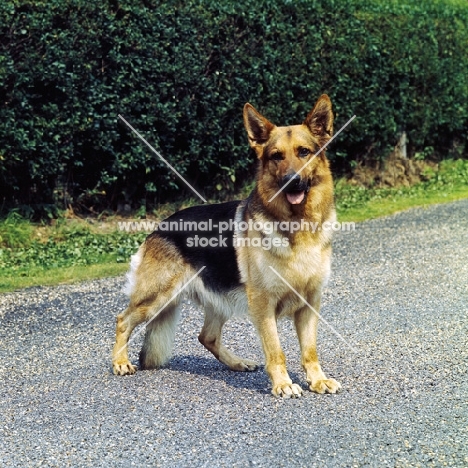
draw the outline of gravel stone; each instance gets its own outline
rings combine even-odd
[[[346,341],[342,341],[324,322],[320,325],[318,347],[324,372],[340,381],[344,389],[338,395],[317,395],[306,391],[301,399],[279,400],[270,394],[269,381],[263,368],[253,373],[230,372],[198,343],[197,337],[202,325],[202,313],[187,302],[177,333],[173,358],[163,369],[122,377],[112,376],[110,362],[116,314],[126,308],[122,277],[56,287],[37,287],[0,296],[0,409],[2,417],[0,467],[127,467],[131,466],[174,467],[417,467],[468,467],[468,200],[409,211],[356,225],[355,231],[335,235],[332,278],[323,298],[322,316]],[[260,343],[248,318],[239,318],[227,324],[224,335],[226,344],[240,355],[263,362]],[[283,321],[278,325],[292,380],[307,388],[299,360],[299,349],[291,321]],[[131,360],[136,362],[142,340],[141,334],[130,345]]]

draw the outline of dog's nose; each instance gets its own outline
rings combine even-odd
[[[288,174],[283,177],[281,182],[281,186],[288,184],[285,188],[285,190],[293,191],[296,190],[301,190],[301,179],[300,175],[296,173],[291,173],[293,174]]]

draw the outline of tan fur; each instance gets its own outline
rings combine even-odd
[[[341,386],[336,380],[327,378],[320,367],[316,346],[317,327],[321,293],[330,275],[331,240],[329,232],[324,230],[271,233],[250,230],[235,232],[235,239],[243,244],[237,246],[236,252],[241,281],[240,287],[225,295],[220,295],[206,288],[198,277],[185,291],[185,297],[191,297],[205,308],[205,323],[198,339],[214,356],[233,370],[242,371],[255,370],[256,364],[252,361],[235,356],[222,344],[221,335],[223,324],[240,309],[248,308],[251,319],[257,329],[265,355],[265,368],[272,382],[272,394],[285,397],[300,396],[302,389],[291,381],[286,369],[286,360],[280,345],[276,323],[280,317],[291,317],[294,321],[301,349],[301,361],[310,390],[319,393],[336,393]],[[251,196],[237,208],[236,221],[251,219],[260,222],[303,221],[321,223],[336,220],[333,198],[333,184],[328,162],[323,152],[316,156],[312,156],[332,137],[333,119],[330,99],[324,94],[301,126],[277,127],[260,114],[249,103],[244,106],[244,121],[250,144],[258,158],[257,184]],[[153,320],[148,328],[139,363],[144,368],[158,367],[168,359],[177,320],[178,307],[181,297],[170,300],[195,273],[194,268],[187,264],[174,246],[160,238],[151,238],[142,246],[132,262],[128,280],[131,305],[117,317],[116,341],[113,357],[113,368],[115,375],[133,374],[137,369],[129,362],[126,345],[133,328],[144,321]],[[310,183],[310,189],[303,203],[291,204],[283,191],[270,202],[281,187],[281,181],[284,176],[298,173]],[[267,250],[255,244],[266,238],[287,237],[288,245]],[[297,294],[306,300],[309,305],[305,305]]]

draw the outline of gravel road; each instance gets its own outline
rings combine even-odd
[[[143,466],[168,467],[370,467],[468,467],[468,200],[455,203],[414,210],[357,225],[355,232],[337,234],[334,241],[333,275],[323,301],[322,315],[348,342],[342,342],[324,322],[319,329],[319,350],[324,371],[342,383],[343,389],[338,395],[317,395],[306,391],[302,399],[280,400],[269,394],[269,382],[263,368],[253,373],[231,373],[199,344],[196,338],[202,323],[201,313],[188,304],[180,323],[172,360],[162,370],[138,372],[135,376],[117,377],[110,373],[110,354],[113,343],[115,315],[127,305],[121,290],[123,277],[50,288],[34,288],[0,296],[0,408],[2,416],[0,466],[115,467]],[[236,353],[263,362],[260,344],[248,319],[237,319],[226,326],[225,341]],[[280,334],[293,380],[307,388],[299,363],[299,351],[292,324],[286,321],[280,323]],[[130,346],[131,359],[136,362],[142,336]]]

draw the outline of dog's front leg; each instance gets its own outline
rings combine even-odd
[[[316,345],[317,329],[319,318],[318,312],[320,305],[320,300],[313,301],[315,311],[308,307],[304,307],[295,313],[294,320],[301,350],[301,360],[302,366],[306,374],[306,379],[309,384],[310,390],[317,393],[336,393],[341,387],[340,383],[333,379],[327,378],[320,366],[317,353]]]
[[[286,359],[281,347],[278,335],[274,304],[272,304],[264,290],[258,293],[250,292],[249,297],[249,304],[251,317],[260,337],[265,357],[265,368],[272,382],[272,394],[276,396],[280,396],[288,398],[301,396],[302,390],[300,386],[292,383],[286,368]]]

